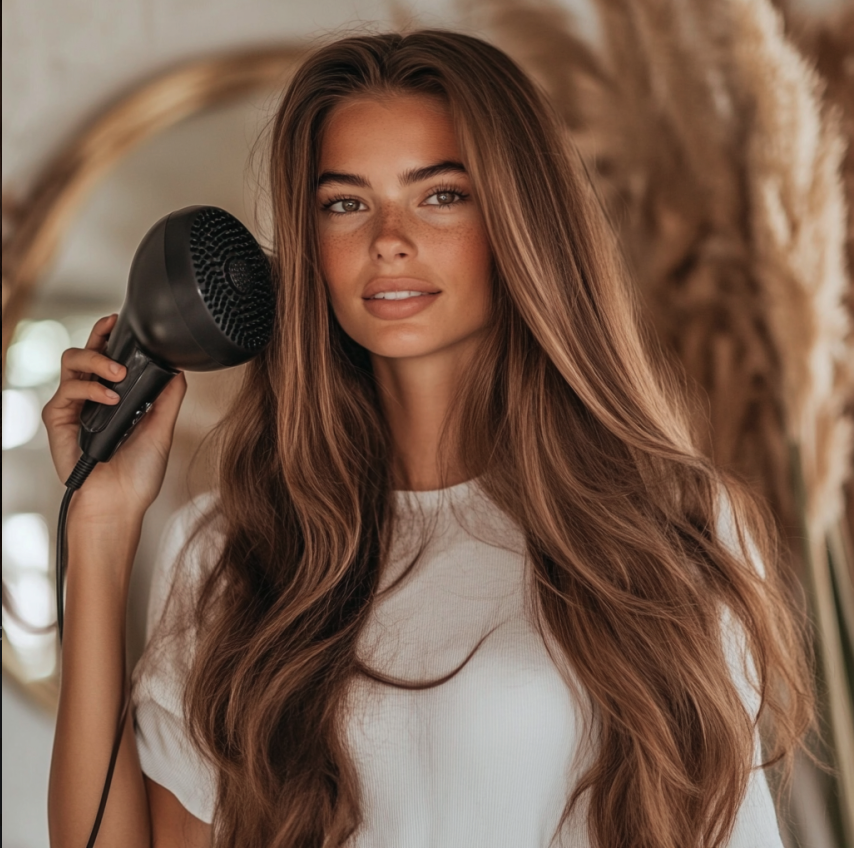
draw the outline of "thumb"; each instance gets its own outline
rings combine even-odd
[[[186,376],[181,372],[170,381],[158,397],[142,424],[146,424],[168,443],[171,443],[175,425],[181,405],[187,389]]]

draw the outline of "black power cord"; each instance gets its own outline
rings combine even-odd
[[[66,482],[66,491],[61,502],[58,519],[56,557],[56,614],[57,630],[60,647],[62,643],[64,624],[64,589],[67,564],[67,518],[69,506],[74,493],[81,487],[99,461],[83,453]],[[122,703],[109,763],[99,805],[86,848],[93,848],[100,828],[119,751],[129,704],[127,694],[123,690]]]
[[[67,564],[67,516],[70,503],[74,494],[83,484],[97,464],[97,460],[83,453],[65,483],[66,489],[60,507],[58,519],[55,568],[56,572],[56,619],[59,642],[62,643],[64,626],[64,587]]]

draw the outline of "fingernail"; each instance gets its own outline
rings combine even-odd
[[[108,389],[107,388],[106,393],[106,394],[109,398],[113,399],[117,399],[119,398],[119,394],[112,390]]]
[[[110,365],[110,369],[113,374],[119,374],[121,370],[121,366],[117,363],[113,363]]]

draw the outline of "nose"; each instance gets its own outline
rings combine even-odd
[[[377,217],[376,228],[372,238],[371,249],[372,258],[376,261],[392,261],[398,259],[415,257],[416,249],[404,212],[389,204],[382,207]]]

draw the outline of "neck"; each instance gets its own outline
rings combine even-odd
[[[440,457],[440,442],[442,428],[464,371],[475,350],[474,338],[465,342],[422,357],[390,358],[372,355],[373,369],[380,388],[381,403],[394,440],[393,481],[395,489],[422,491],[455,485],[467,479],[455,453]],[[440,458],[447,463],[443,475]]]

